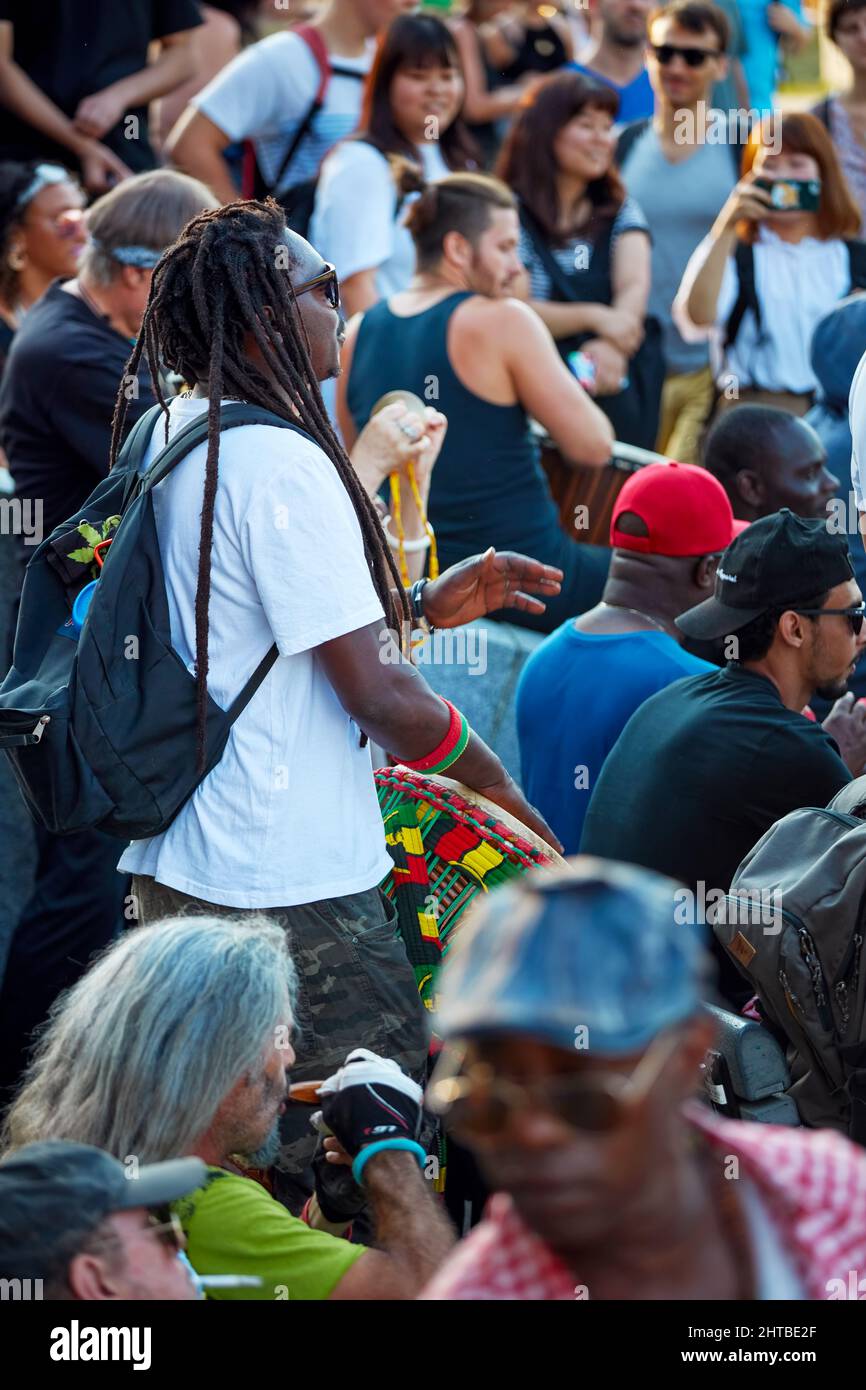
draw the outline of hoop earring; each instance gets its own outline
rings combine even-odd
[[[7,257],[7,264],[12,271],[20,272],[25,266],[26,262],[26,258],[23,252],[19,247],[11,248]]]

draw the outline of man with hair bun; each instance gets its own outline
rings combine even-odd
[[[406,214],[417,254],[417,270],[409,288],[352,320],[342,355],[343,371],[338,390],[338,419],[350,447],[381,394],[394,389],[409,390],[433,404],[449,418],[449,429],[431,482],[430,515],[444,566],[454,563],[489,545],[528,554],[565,571],[561,594],[540,615],[505,610],[505,619],[547,631],[598,601],[606,577],[609,552],[571,541],[561,530],[529,426],[529,417],[539,420],[567,460],[602,467],[610,458],[614,434],[608,421],[561,360],[549,332],[528,306],[511,296],[523,268],[518,255],[519,225],[514,196],[503,183],[486,175],[464,173],[449,176],[428,187]]]

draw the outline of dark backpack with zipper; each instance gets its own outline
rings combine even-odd
[[[805,1125],[840,1129],[860,1144],[866,1144],[866,969],[862,958],[866,916],[866,821],[853,811],[866,808],[866,779],[861,778],[842,789],[826,809],[807,807],[791,812],[770,828],[739,866],[727,897],[706,913],[718,940],[756,991],[768,1023],[787,1037],[792,1083],[789,1089]]]
[[[222,755],[232,726],[278,658],[273,644],[226,711],[208,697],[206,768],[197,772],[196,678],[172,646],[168,604],[151,492],[207,435],[207,411],[183,428],[144,473],[140,472],[154,428],[161,428],[162,409],[156,405],[131,430],[114,469],[70,520],[54,530],[35,552],[25,572],[11,669],[0,687],[0,749],[6,752],[28,807],[44,828],[62,835],[93,826],[125,840],[150,837],[164,831]],[[73,602],[92,576],[90,564],[71,557],[82,550],[82,523],[91,534],[106,531],[112,538],[79,635],[71,619]],[[305,432],[267,410],[239,402],[222,406],[220,430],[256,423]]]

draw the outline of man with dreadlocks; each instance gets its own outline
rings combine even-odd
[[[126,369],[135,372],[144,353],[159,395],[159,364],[175,370],[191,388],[166,407],[166,429],[157,428],[145,463],[191,419],[208,410],[209,438],[153,490],[174,647],[198,677],[200,765],[204,766],[204,715],[208,693],[224,708],[274,641],[280,657],[235,724],[221,759],[163,835],[130,844],[118,867],[131,873],[142,922],[181,912],[267,911],[288,931],[300,978],[297,1018],[307,1053],[297,1079],[328,1076],[360,1042],[422,1078],[427,1050],[425,1016],[402,943],[395,935],[395,913],[377,887],[390,867],[371,769],[368,737],[405,762],[426,761],[433,750],[465,748],[448,770],[553,840],[491,751],[429,687],[414,666],[386,647],[387,633],[411,625],[409,605],[378,517],[329,421],[318,383],[337,374],[343,329],[336,275],[307,242],[286,229],[284,213],[272,202],[237,202],[194,218],[156,268],[140,337]],[[541,605],[519,589],[556,593],[558,573],[514,555],[492,576],[489,554],[436,585],[424,608],[432,621],[458,605],[460,622],[479,615],[493,601]],[[294,1133],[284,1128],[285,1201],[298,1205],[305,1185],[292,1186],[311,1160],[315,1141],[304,1118]],[[304,432],[259,423],[220,432],[220,401],[238,400],[264,407]],[[112,460],[122,437],[126,401],[119,392]]]

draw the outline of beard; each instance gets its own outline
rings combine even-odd
[[[255,1150],[244,1155],[253,1167],[264,1169],[272,1167],[280,1156],[282,1146],[279,1128],[279,1117],[276,1117],[264,1142]]]
[[[849,688],[847,675],[832,682],[816,687],[815,694],[819,697],[829,702],[833,702],[847,693]]]
[[[610,27],[609,34],[612,43],[619,47],[626,48],[636,48],[646,43],[646,33],[641,29],[638,33],[633,33],[629,31],[624,32],[620,28]]]

